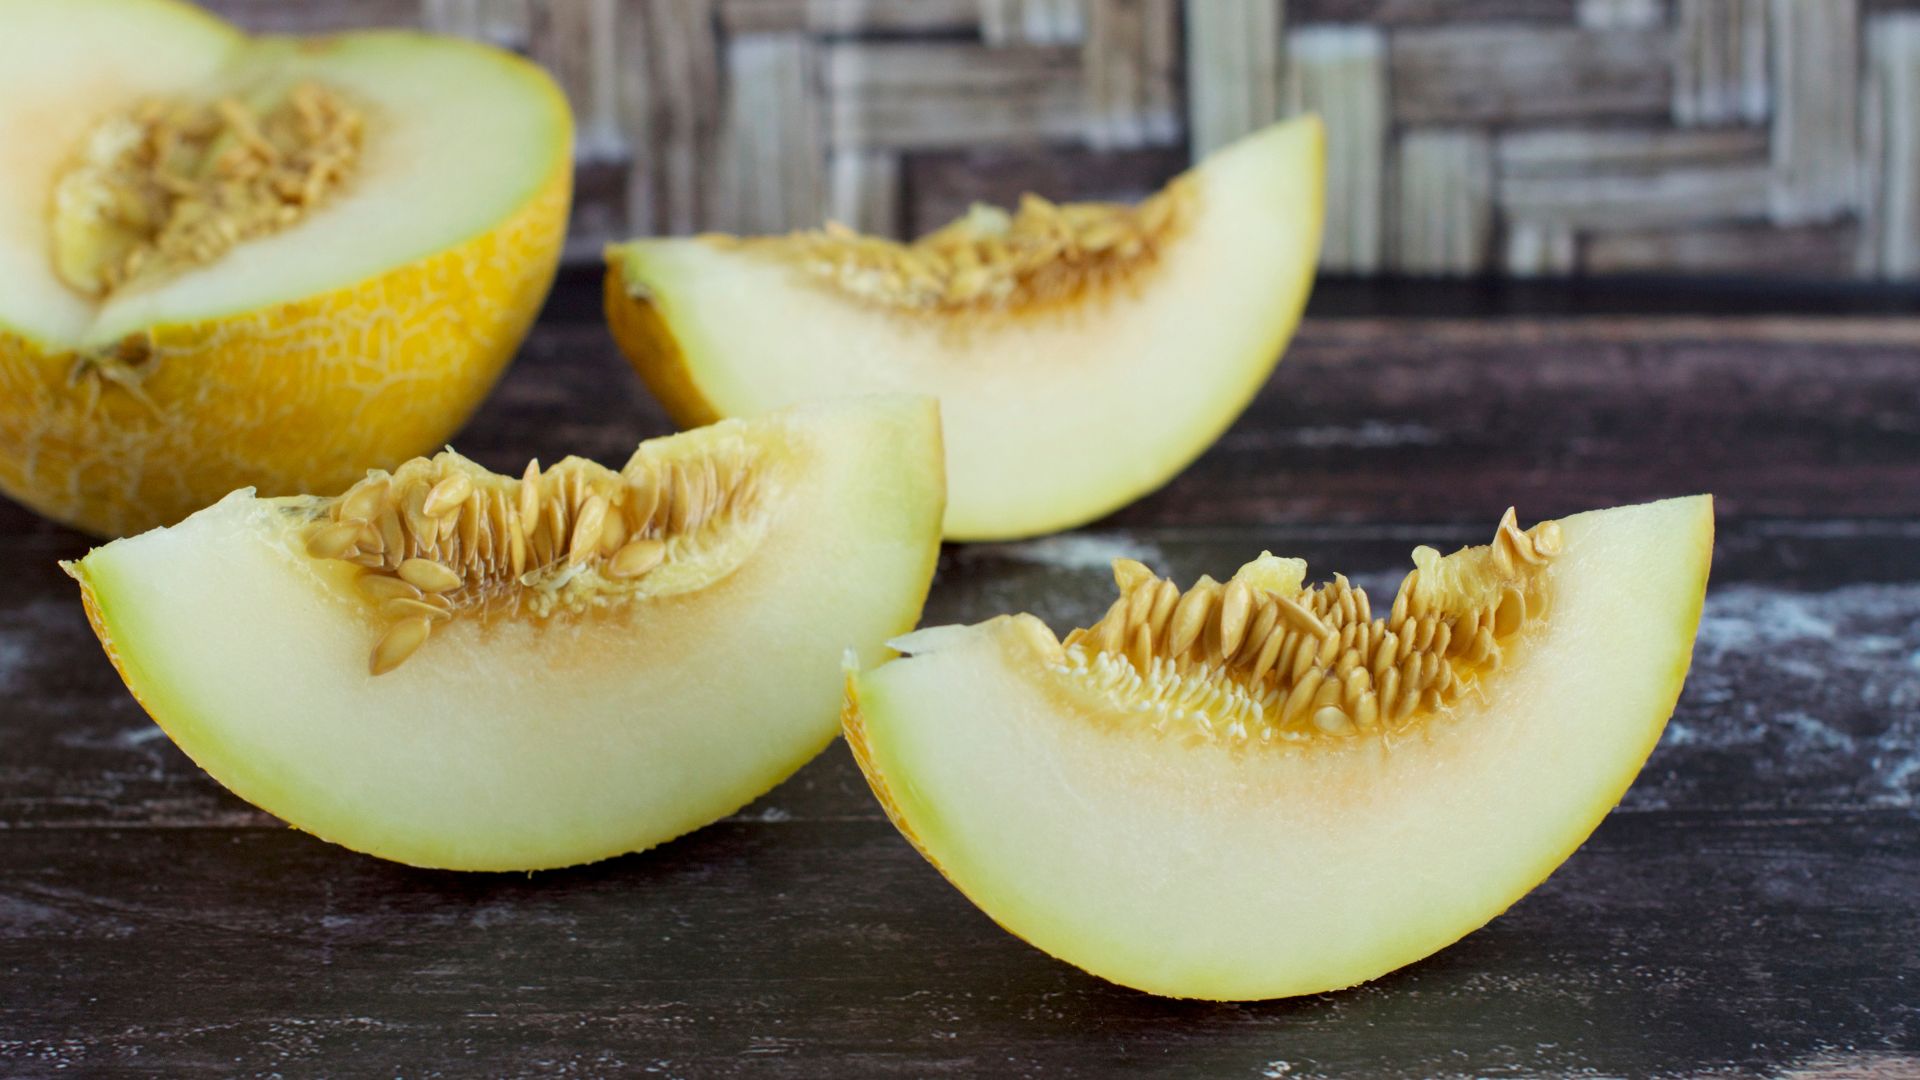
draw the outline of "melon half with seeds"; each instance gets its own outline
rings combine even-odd
[[[456,39],[382,30],[310,39],[251,36],[176,0],[0,0],[0,491],[49,516],[98,534],[121,535],[172,522],[243,485],[275,495],[342,488],[370,466],[386,467],[441,446],[484,397],[516,350],[550,284],[564,238],[571,188],[571,118],[564,96],[536,66],[500,50]]]
[[[1587,513],[1521,531],[1508,512],[1491,544],[1444,555],[1423,546],[1391,602],[1380,606],[1342,577],[1308,588],[1304,562],[1263,554],[1223,584],[1205,577],[1185,592],[1133,561],[1114,565],[1121,595],[1100,620],[1061,639],[1030,614],[919,631],[893,643],[908,655],[849,677],[846,736],[887,812],[915,846],[990,917],[1039,948],[1110,980],[1162,995],[1226,1000],[1275,998],[1352,986],[1423,958],[1488,922],[1553,872],[1617,804],[1658,740],[1683,684],[1703,603],[1714,533],[1710,499],[1703,496]]]
[[[877,663],[888,638],[915,625],[936,561],[944,490],[937,410],[930,398],[886,397],[811,406],[644,443],[619,472],[575,458],[509,479],[448,452],[373,473],[338,497],[257,498],[240,491],[178,525],[105,545],[65,568],[79,581],[93,626],[130,689],[177,745],[233,792],[305,831],[364,852],[428,867],[504,870],[564,866],[649,847],[719,818],[767,790],[817,753],[837,732],[843,649]]]
[[[1265,382],[1299,320],[1313,275],[1322,220],[1322,133],[1310,117],[1269,128],[1221,150],[1138,206],[1056,205],[1030,195],[1014,214],[985,207],[909,245],[854,234],[838,227],[783,237],[643,239],[609,248],[606,305],[614,336],[677,421],[690,425],[861,388],[922,392],[941,399],[949,452],[948,537],[972,541],[1033,535],[1092,521],[1164,483],[1217,439]]]

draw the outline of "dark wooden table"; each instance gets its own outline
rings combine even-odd
[[[1431,959],[1353,991],[1264,1005],[1159,1001],[1085,976],[1001,932],[922,862],[885,821],[839,745],[747,811],[662,849],[562,873],[474,875],[419,871],[359,856],[282,827],[205,778],[148,722],[104,660],[54,559],[80,554],[85,540],[7,506],[0,521],[0,1074],[831,1076],[1892,1076],[1920,1076],[1920,318],[1872,314],[1876,304],[1795,292],[1779,304],[1736,290],[1497,293],[1327,289],[1269,388],[1214,450],[1166,489],[1088,530],[1035,542],[947,550],[926,619],[957,622],[1028,606],[1059,626],[1092,619],[1110,594],[1106,560],[1125,552],[1186,577],[1228,571],[1263,546],[1364,575],[1403,567],[1412,544],[1480,542],[1509,502],[1529,518],[1706,489],[1720,497],[1718,556],[1691,677],[1667,736],[1624,804],[1553,878],[1493,924]],[[459,444],[495,469],[576,451],[612,462],[667,425],[601,329],[591,279],[567,278],[514,370]]]

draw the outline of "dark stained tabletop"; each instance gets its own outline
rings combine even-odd
[[[0,1075],[388,1075],[1439,1077],[1585,1076],[1882,1078],[1920,1075],[1920,318],[1815,294],[1788,306],[1729,301],[1726,289],[1532,300],[1448,303],[1326,288],[1272,382],[1220,444],[1167,488],[1089,529],[1027,543],[948,548],[927,609],[930,624],[1031,608],[1059,628],[1093,619],[1111,596],[1107,560],[1126,553],[1185,578],[1227,572],[1263,547],[1364,577],[1400,570],[1413,544],[1481,542],[1509,503],[1526,519],[1708,489],[1721,515],[1712,585],[1687,688],[1659,749],[1621,807],[1555,876],[1491,925],[1430,959],[1351,991],[1262,1005],[1163,1001],[1102,983],[1002,933],[927,866],[887,824],[840,744],[743,813],[657,850],[571,871],[472,876],[407,869],[326,845],[253,810],[196,770],[141,713],[103,657],[55,560],[84,552],[83,538],[0,505]],[[505,383],[457,444],[495,469],[577,452],[613,462],[669,424],[617,355],[599,320],[592,279],[568,276]]]

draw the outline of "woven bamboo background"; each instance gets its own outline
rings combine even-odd
[[[805,0],[214,0],[212,7],[252,28],[309,31],[361,25],[419,26],[483,38],[526,53],[552,69],[578,110],[580,178],[571,254],[592,260],[603,241],[638,232],[781,231],[834,218],[866,230],[910,236],[934,227],[979,199],[1007,203],[1029,188],[1057,199],[1137,197],[1202,153],[1270,120],[1309,108],[1329,121],[1329,213],[1322,265],[1331,272],[1543,275],[1656,271],[1796,274],[1833,278],[1920,278],[1920,6],[1865,0]]]

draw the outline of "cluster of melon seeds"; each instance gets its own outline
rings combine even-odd
[[[1317,588],[1304,588],[1305,563],[1264,555],[1224,585],[1204,577],[1185,593],[1135,561],[1114,563],[1121,596],[1095,625],[1071,632],[1055,651],[1052,669],[1078,687],[1090,687],[1121,711],[1139,716],[1155,731],[1236,742],[1352,735],[1400,728],[1455,702],[1501,662],[1502,652],[1524,628],[1547,617],[1551,600],[1545,568],[1561,548],[1560,529],[1551,521],[1522,532],[1509,508],[1491,545],[1467,548],[1444,558],[1432,548],[1421,547],[1389,610],[1377,615],[1366,593],[1340,576]]]
[[[807,273],[853,296],[891,308],[940,312],[980,309],[1013,309],[1069,301],[1089,291],[1127,280],[1151,265],[1191,218],[1195,196],[1191,181],[1180,179],[1137,206],[1099,203],[1055,204],[1032,194],[1025,196],[1015,214],[981,204],[949,225],[909,244],[859,234],[838,225],[782,237],[738,242],[758,246],[803,268]]]
[[[318,83],[304,82],[255,102],[227,96],[208,103],[152,100],[100,121],[85,137],[73,161],[55,183],[52,212],[53,261],[61,278],[78,291],[100,299],[131,282],[155,279],[214,261],[238,243],[288,228],[325,202],[349,181],[359,163],[364,134],[363,117],[334,91]]]
[[[425,643],[437,625],[452,618],[544,618],[616,603],[635,594],[643,578],[671,559],[697,551],[706,539],[749,512],[754,499],[752,457],[743,444],[725,444],[696,459],[680,460],[640,453],[619,473],[589,461],[570,457],[543,474],[535,460],[518,480],[494,474],[450,451],[405,463],[393,472],[376,471],[339,497],[325,501],[304,531],[304,552],[313,558],[345,561],[365,568],[355,580],[360,596],[373,607],[384,628],[369,657],[372,674],[380,675],[400,665]]]

